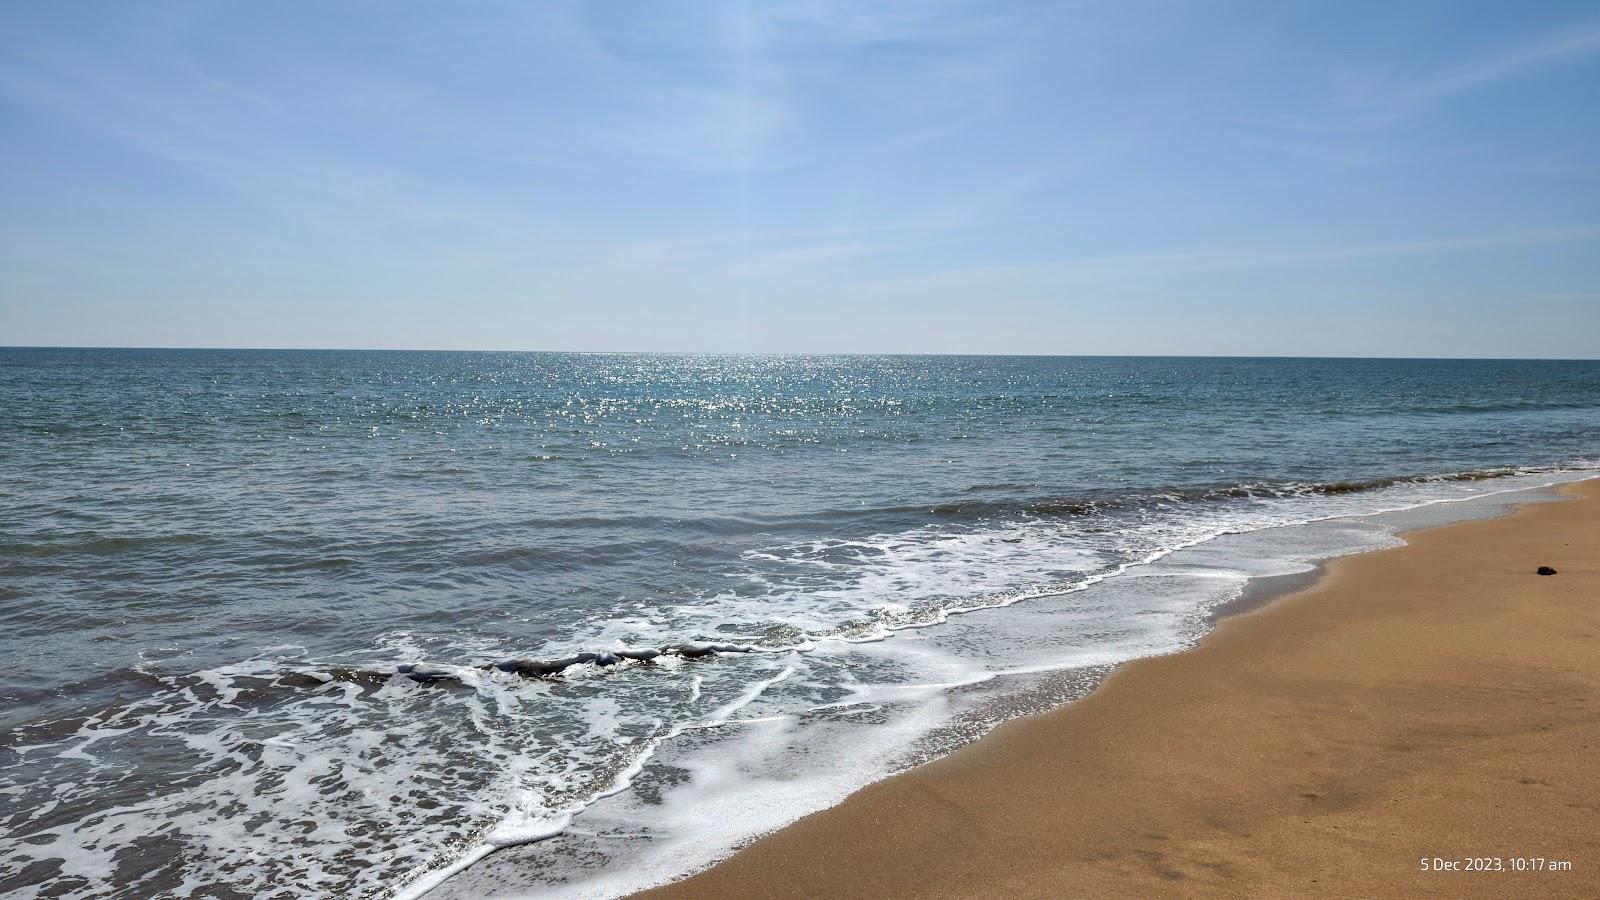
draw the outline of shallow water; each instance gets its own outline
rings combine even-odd
[[[1391,542],[1398,520],[1332,518],[1493,495],[1583,475],[1600,453],[1600,363],[1514,362],[896,357],[721,357],[341,352],[0,350],[0,646],[10,663],[0,676],[0,807],[8,832],[0,891],[19,896],[379,896],[413,887],[490,847],[560,835],[486,860],[470,874],[515,864],[520,885],[602,897],[681,872],[884,773],[946,751],[1004,718],[1082,694],[1114,663],[1185,646],[1250,577],[1299,571],[1317,559]],[[571,665],[552,678],[521,677],[492,663],[694,641],[739,645],[748,651]],[[419,681],[396,670],[420,662],[440,676]]]

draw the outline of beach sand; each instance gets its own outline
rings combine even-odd
[[[1224,621],[1193,651],[1128,663],[1085,699],[1049,713],[1012,722],[949,757],[867,787],[836,807],[802,819],[695,877],[646,893],[652,897],[1293,896],[1600,897],[1600,480],[1567,488],[1580,501],[1529,505],[1507,518],[1463,523],[1411,534],[1407,546],[1333,561],[1315,586]],[[1503,871],[1433,871],[1433,859],[1500,859]],[[1541,564],[1556,567],[1557,576],[1535,575]]]

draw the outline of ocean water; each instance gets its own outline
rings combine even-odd
[[[1483,514],[1542,486],[1592,475],[1600,454],[1600,362],[1108,358],[693,356],[397,352],[50,350],[0,349],[0,895],[20,897],[387,897],[461,894],[486,879],[531,895],[610,896],[681,874],[885,774],[946,752],[1005,719],[1082,695],[1117,662],[1188,646],[1254,578],[1306,571],[1320,559],[1392,543],[1406,516]]]

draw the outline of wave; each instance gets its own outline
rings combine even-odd
[[[88,532],[75,536],[77,540],[66,539],[50,543],[0,543],[0,549],[8,555],[35,558],[76,554],[108,556],[146,548],[182,547],[220,543],[221,539],[215,535],[195,533],[182,533],[143,535],[132,534],[112,535],[99,532]]]
[[[1283,499],[1363,493],[1401,486],[1481,481],[1512,477],[1586,470],[1587,466],[1576,464],[1564,466],[1526,467],[1504,467],[1444,473],[1408,474],[1364,479],[1321,482],[1283,481],[1250,481],[1203,487],[1178,487],[1107,496],[987,500],[961,500],[934,505],[929,510],[933,515],[949,518],[983,518],[1004,515],[1048,517],[1077,517],[1178,504],[1199,504],[1232,500],[1265,499]]]
[[[1254,529],[1210,529],[1132,559],[1064,581],[1032,584],[1021,588],[966,598],[966,602],[942,605],[923,611],[921,616],[904,614],[867,621],[846,621],[819,632],[779,628],[777,641],[751,644],[689,641],[656,647],[577,651],[562,656],[541,658],[514,657],[476,664],[409,662],[380,667],[332,667],[286,674],[284,683],[314,688],[335,680],[374,685],[397,675],[419,683],[471,683],[480,672],[499,672],[540,679],[556,678],[577,665],[601,670],[632,662],[648,665],[663,656],[688,660],[723,654],[810,652],[818,641],[867,642],[883,639],[893,632],[937,624],[954,615],[1012,605],[1025,600],[1074,592],[1222,535]],[[1083,516],[1131,508],[1145,509],[1159,503],[1201,503],[1248,499],[1275,499],[1330,497],[1368,493],[1408,485],[1481,482],[1511,477],[1588,471],[1588,466],[1499,468],[1331,482],[1244,483],[1200,490],[1145,493],[1107,500],[1048,500],[1014,508],[1003,503],[965,504],[964,509],[980,508],[985,515],[1001,510],[1040,516]],[[1316,515],[1272,524],[1299,524],[1324,518]],[[1000,543],[1021,544],[1022,538],[1001,536]]]

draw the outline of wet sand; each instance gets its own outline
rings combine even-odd
[[[947,758],[865,788],[843,803],[774,833],[700,875],[645,893],[651,897],[1298,896],[1600,897],[1600,480],[1566,488],[1579,501],[1528,505],[1511,517],[1451,525],[1408,535],[1408,546],[1335,560],[1314,586],[1226,620],[1193,651],[1126,664],[1086,699],[1047,714],[1010,723]],[[1434,870],[1434,859],[1466,868],[1475,857],[1500,871]],[[1541,564],[1557,568],[1555,577],[1534,574]]]

